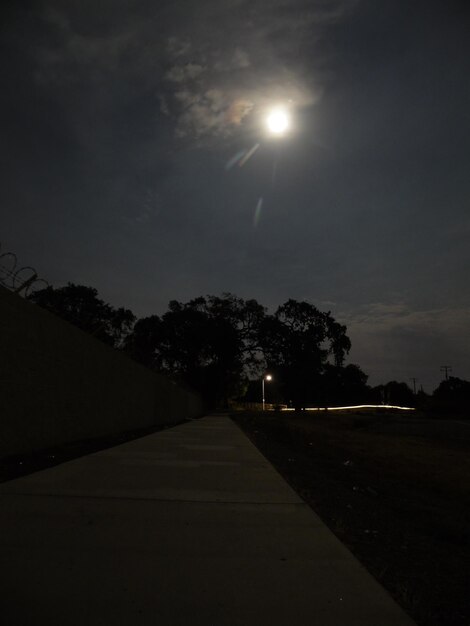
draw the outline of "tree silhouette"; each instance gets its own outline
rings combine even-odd
[[[460,413],[468,413],[470,402],[470,382],[459,378],[450,376],[447,380],[442,381],[433,394],[431,407],[435,410],[441,413],[451,412]]]
[[[69,283],[65,287],[57,288],[50,287],[33,293],[29,299],[112,346],[122,348],[137,361],[190,386],[201,393],[210,406],[226,406],[230,398],[241,397],[246,391],[250,379],[259,381],[267,370],[274,374],[276,389],[276,401],[293,402],[297,409],[303,408],[309,403],[324,404],[358,400],[365,393],[367,377],[356,364],[344,367],[344,360],[351,346],[346,327],[338,323],[329,312],[322,312],[312,304],[291,299],[279,307],[273,315],[268,315],[265,308],[254,299],[244,300],[230,293],[195,298],[185,303],[172,300],[163,316],[153,315],[137,320],[130,310],[111,306],[99,298],[97,290],[91,287]]]
[[[124,342],[124,349],[132,358],[149,368],[153,369],[157,368],[156,349],[160,342],[161,328],[161,320],[156,314],[148,317],[139,319],[135,324],[132,331],[126,338]]]
[[[381,403],[402,406],[415,406],[416,402],[416,396],[406,382],[391,381],[383,385],[378,385],[371,390],[371,398],[373,402],[378,404]]]
[[[49,287],[32,293],[28,299],[96,337],[111,346],[120,347],[131,330],[136,318],[130,310],[122,308],[115,308],[98,298],[98,291],[91,287],[69,283],[65,287],[57,288]]]
[[[133,332],[126,341],[126,350],[135,358],[143,363],[184,382],[200,392],[210,405],[226,405],[230,397],[240,395],[242,384],[247,373],[254,370],[259,364],[260,356],[257,352],[258,328],[265,314],[264,308],[254,300],[245,301],[227,292],[220,297],[213,296],[199,297],[185,303],[170,301],[168,311],[160,317],[154,316],[140,320],[136,324]]]
[[[335,406],[356,404],[365,402],[369,394],[369,388],[367,385],[368,376],[355,364],[349,364],[344,367],[326,364],[322,378],[323,399],[321,403],[330,406]]]
[[[339,324],[332,318],[330,312],[324,313],[311,304],[290,299],[278,308],[274,315],[266,317],[260,327],[260,343],[269,371],[273,371],[283,383],[286,399],[291,400],[297,410],[304,408],[309,401],[319,402],[324,397],[322,379],[330,355],[333,357],[336,367],[340,367],[351,345],[350,341],[346,334],[346,327]]]

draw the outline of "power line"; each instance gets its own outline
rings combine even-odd
[[[440,371],[443,372],[445,372],[445,379],[448,380],[448,372],[451,371],[452,371],[452,367],[448,365],[444,365],[440,367]]]

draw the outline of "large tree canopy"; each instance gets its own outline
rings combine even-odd
[[[322,312],[310,303],[288,300],[272,316],[255,300],[244,300],[231,294],[224,294],[220,297],[214,296],[200,297],[185,303],[171,301],[167,312],[161,317],[153,316],[139,320],[126,342],[126,349],[141,362],[184,381],[201,392],[210,404],[226,404],[229,398],[241,394],[244,381],[251,377],[259,378],[268,370],[273,373],[285,402],[291,400],[298,409],[310,402],[330,401],[336,390],[344,398],[349,395],[356,397],[365,387],[367,378],[357,366],[343,367],[344,359],[351,346],[345,327],[335,321],[329,312]]]
[[[174,300],[169,303],[168,309],[162,316],[152,315],[136,321],[131,311],[123,308],[116,309],[99,298],[96,289],[71,283],[61,288],[48,287],[31,295],[30,299],[112,346],[121,347],[138,361],[192,387],[201,393],[209,405],[226,405],[230,398],[243,396],[249,380],[259,380],[268,371],[275,375],[277,401],[291,402],[299,409],[310,403],[332,403],[360,397],[365,391],[367,377],[356,365],[344,366],[344,360],[351,346],[345,327],[334,320],[330,312],[322,312],[310,303],[288,300],[271,315],[255,300],[244,300],[229,293],[218,296],[199,297],[184,303]]]
[[[115,347],[120,347],[125,338],[130,331],[136,318],[130,310],[122,308],[115,308],[98,298],[98,291],[91,287],[69,283],[64,287],[58,288],[48,287],[33,293],[27,298],[32,301],[108,344]]]
[[[459,378],[450,376],[449,378],[441,382],[438,388],[434,391],[432,399],[431,408],[436,411],[443,413],[464,413],[468,414],[470,402],[470,382]]]
[[[415,406],[416,398],[412,390],[407,383],[393,380],[388,382],[385,384],[374,387],[371,391],[371,398],[372,402],[379,404],[381,403],[402,406]]]
[[[213,296],[199,297],[186,303],[171,300],[168,311],[161,317],[153,316],[139,320],[126,343],[126,348],[134,357],[148,366],[152,366],[185,382],[202,393],[209,404],[226,404],[228,397],[241,394],[241,385],[246,374],[256,368],[261,356],[257,352],[258,330],[266,311],[254,300],[245,301],[231,294],[224,294],[220,297]]]
[[[368,376],[355,364],[349,364],[345,366],[339,366],[326,364],[321,380],[321,392],[318,398],[319,404],[331,406],[358,404],[366,403],[368,401],[370,390],[367,386]]]
[[[339,324],[334,320],[329,312],[322,312],[308,302],[299,302],[291,299],[278,308],[274,315],[266,317],[260,328],[260,344],[268,369],[273,371],[283,382],[286,398],[297,408],[302,408],[310,401],[319,401],[322,397],[322,376],[328,363],[328,356],[332,357],[337,368],[341,367],[351,346],[350,341],[346,334],[346,327]]]

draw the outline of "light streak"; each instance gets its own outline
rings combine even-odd
[[[238,152],[226,163],[225,167],[226,171],[230,170],[246,153],[248,151],[244,150],[242,150]]]
[[[413,411],[417,410],[413,407],[407,407],[391,405],[379,405],[365,404],[363,405],[359,405],[336,407],[309,407],[305,408],[305,411],[329,411],[348,410],[363,409],[367,408],[380,409],[395,409],[409,411]],[[281,410],[286,411],[295,411],[295,408],[286,407]]]
[[[263,199],[264,198],[260,197],[257,203],[257,205],[255,211],[253,220],[253,224],[254,228],[256,228],[260,218],[263,204]]]
[[[240,161],[239,163],[239,167],[241,167],[247,162],[260,146],[259,142],[252,147]]]

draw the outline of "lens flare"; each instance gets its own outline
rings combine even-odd
[[[233,166],[243,158],[247,151],[246,150],[242,150],[238,152],[226,163],[225,167],[226,171],[230,170]]]
[[[253,227],[256,228],[260,219],[263,203],[263,199],[261,196],[258,200],[253,219]]]
[[[257,143],[242,157],[239,163],[239,166],[242,167],[247,162],[260,146],[260,145],[261,144]]]

